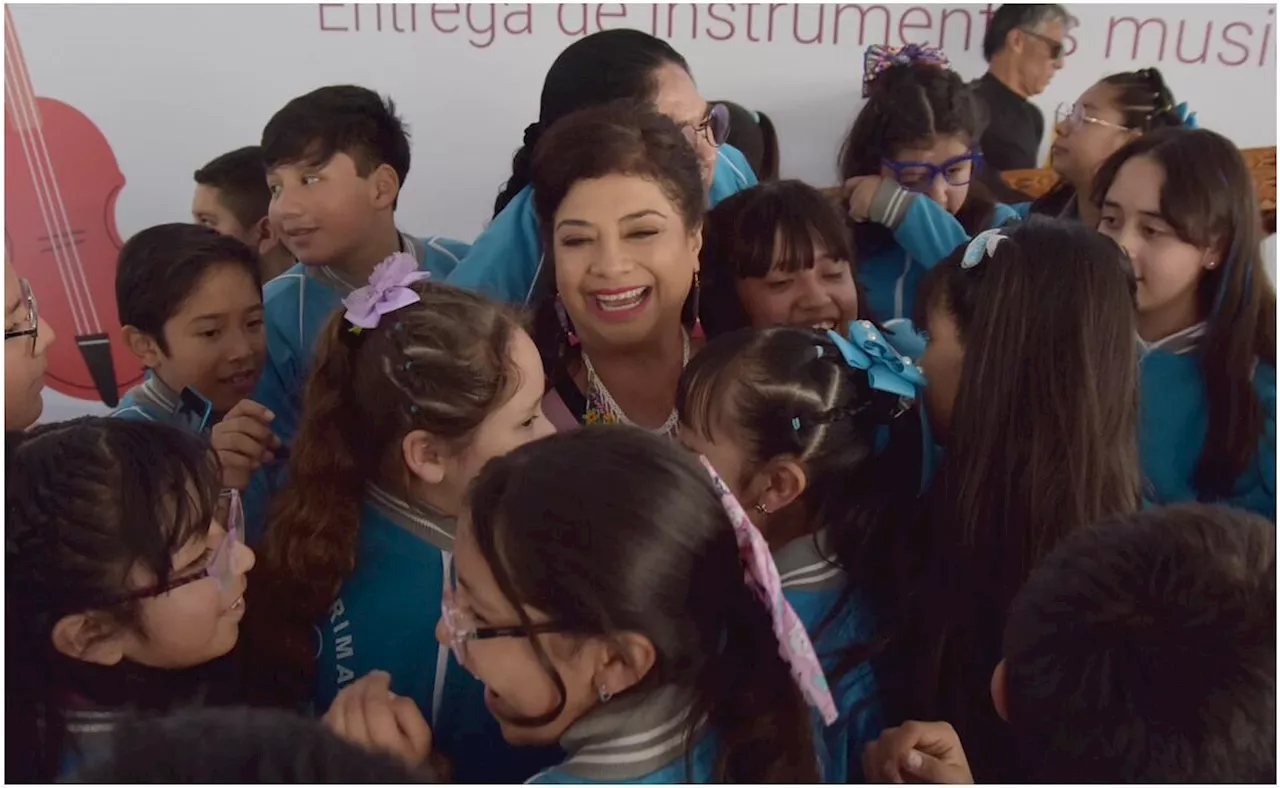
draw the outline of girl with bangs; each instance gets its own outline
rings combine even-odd
[[[1275,518],[1276,387],[1275,380],[1275,293],[1264,271],[1260,215],[1253,181],[1244,158],[1228,139],[1207,130],[1167,129],[1135,139],[1110,158],[1099,174],[1094,192],[1101,215],[1100,231],[1116,240],[1127,251],[1137,273],[1138,330],[1142,348],[1141,460],[1150,499],[1157,505],[1190,500],[1224,503]]]
[[[183,705],[221,700],[223,674],[211,664],[236,646],[245,605],[246,574],[254,564],[254,553],[243,544],[243,515],[237,494],[220,490],[219,471],[202,439],[168,424],[88,417],[7,434],[5,622],[8,651],[6,670],[6,777],[8,781],[48,783],[107,752],[110,735],[120,721],[135,711],[165,712]]]
[[[850,233],[836,206],[818,190],[795,179],[764,183],[738,193],[716,205],[706,216],[703,232],[700,315],[708,339],[745,327],[781,325],[846,332],[849,322],[866,316],[861,310],[865,303],[854,275],[854,251]]]

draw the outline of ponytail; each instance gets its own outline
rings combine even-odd
[[[722,738],[712,782],[725,783],[819,783],[820,777],[815,741],[814,717],[781,654],[769,612],[754,591],[742,582],[732,588],[725,619],[723,648],[705,664],[696,681],[697,700],[693,721],[707,715],[712,729]],[[692,747],[685,756],[691,774]]]
[[[249,582],[245,627],[251,648],[265,652],[254,656],[269,670],[263,678],[286,694],[309,693],[315,666],[314,624],[334,601],[343,582],[354,569],[359,521],[359,509],[370,474],[380,463],[376,447],[361,439],[361,431],[369,427],[353,419],[355,356],[364,336],[353,333],[341,312],[331,318],[320,340],[316,366],[305,390],[301,425],[290,452],[288,483],[273,502],[262,557]]]

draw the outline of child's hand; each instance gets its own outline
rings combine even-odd
[[[394,695],[390,690],[390,675],[381,671],[373,671],[342,690],[337,696],[322,722],[337,735],[368,750],[386,752],[401,760],[413,771],[420,767],[431,757],[432,737],[431,729],[415,703],[411,699]]]
[[[223,486],[230,489],[245,490],[253,474],[265,463],[275,460],[275,451],[280,448],[280,440],[268,426],[275,416],[269,409],[249,399],[238,402],[211,431],[211,443],[221,463],[223,476]]]
[[[881,176],[875,175],[853,177],[846,181],[843,188],[843,192],[847,201],[849,217],[856,222],[864,222],[869,221],[870,210],[873,197],[876,191],[884,180]]]
[[[973,778],[959,738],[952,726],[945,722],[925,722],[909,721],[898,727],[885,730],[877,740],[867,745],[862,756],[864,776],[868,783],[903,783],[910,777],[912,781],[940,784],[973,784]]]

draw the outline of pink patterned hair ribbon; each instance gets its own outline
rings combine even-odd
[[[363,329],[374,329],[379,323],[381,316],[420,301],[420,296],[409,287],[413,284],[429,278],[429,272],[419,270],[418,263],[412,255],[401,252],[387,257],[374,268],[368,284],[350,293],[342,302],[347,309],[344,316],[353,326],[351,330],[356,333]]]
[[[862,94],[864,98],[869,96],[872,83],[885,71],[894,66],[916,64],[928,65],[946,68],[950,67],[949,60],[941,50],[927,45],[908,44],[902,48],[879,45],[872,45],[867,49],[864,59],[863,89]]]
[[[784,596],[777,568],[765,539],[752,522],[739,502],[705,457],[699,457],[707,471],[735,530],[740,555],[745,565],[745,580],[769,610],[782,657],[789,665],[797,683],[808,703],[820,712],[826,726],[837,721],[838,713],[820,662],[803,624]]]

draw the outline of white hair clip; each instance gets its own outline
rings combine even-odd
[[[994,228],[982,232],[975,236],[968,244],[962,257],[961,268],[968,269],[975,267],[982,261],[985,256],[994,256],[1000,242],[1005,240],[1006,236],[1002,235],[999,229]]]

